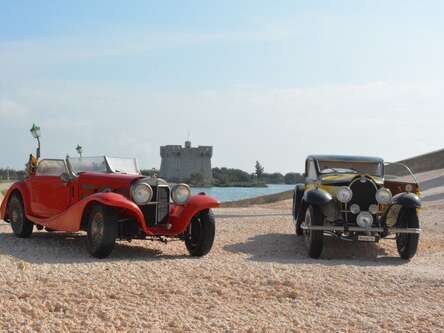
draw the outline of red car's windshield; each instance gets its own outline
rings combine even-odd
[[[100,157],[85,157],[73,158],[69,158],[69,161],[72,171],[77,174],[81,172],[96,172],[107,173],[111,172],[108,167],[104,156]]]
[[[106,158],[108,162],[109,166],[113,172],[116,172],[130,174],[140,174],[140,172],[138,168],[136,159],[126,158],[122,158],[106,157]]]
[[[115,173],[136,174],[140,174],[137,164],[136,159],[126,158],[118,158],[101,156],[99,157],[88,157],[68,158],[72,171],[76,174],[83,172]]]

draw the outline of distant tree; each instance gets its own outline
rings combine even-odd
[[[3,180],[23,180],[25,177],[25,171],[23,170],[18,170],[7,168],[0,168],[0,179]]]
[[[159,170],[158,170],[154,168],[150,169],[147,169],[141,170],[141,174],[145,176],[151,177],[155,175],[158,176],[159,176]]]
[[[197,172],[191,174],[188,179],[185,180],[186,183],[193,186],[203,186],[205,182],[204,176],[201,173]]]
[[[305,180],[304,176],[302,174],[293,172],[288,172],[290,173],[285,174],[284,178],[285,182],[285,184],[292,184],[303,183]]]
[[[263,173],[262,178],[263,181],[268,184],[284,184],[285,180],[284,179],[284,175],[280,174],[282,173],[275,172],[275,173],[268,174],[270,173]]]
[[[239,169],[235,169],[222,167],[222,168],[216,167],[212,169],[212,174],[215,185],[224,185],[244,183],[251,183],[252,179],[248,173]]]
[[[255,168],[255,174],[259,180],[260,179],[261,179],[264,173],[264,168],[259,161],[256,161]]]

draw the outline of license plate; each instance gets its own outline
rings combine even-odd
[[[374,236],[362,235],[358,235],[358,239],[359,241],[374,242],[376,241],[376,237]]]

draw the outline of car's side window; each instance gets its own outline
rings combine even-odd
[[[67,172],[66,163],[62,160],[44,160],[40,161],[37,168],[36,173],[37,176],[61,176],[62,174]]]
[[[309,162],[308,160],[307,171],[307,179],[308,181],[312,181],[317,179],[316,167],[315,166],[314,161],[310,160]]]

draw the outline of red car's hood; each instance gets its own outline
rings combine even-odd
[[[82,172],[84,173],[80,173],[79,178],[80,181],[91,181],[91,180],[95,181],[112,182],[116,182],[129,184],[133,182],[133,181],[137,179],[144,178],[144,176],[140,175],[135,175],[116,173],[108,173],[88,172]]]
[[[107,190],[122,194],[128,197],[131,185],[135,180],[145,178],[141,175],[133,175],[113,173],[108,174],[104,173],[88,172],[84,172],[79,175],[78,179],[80,187],[80,191],[82,192],[82,197],[86,195]]]

